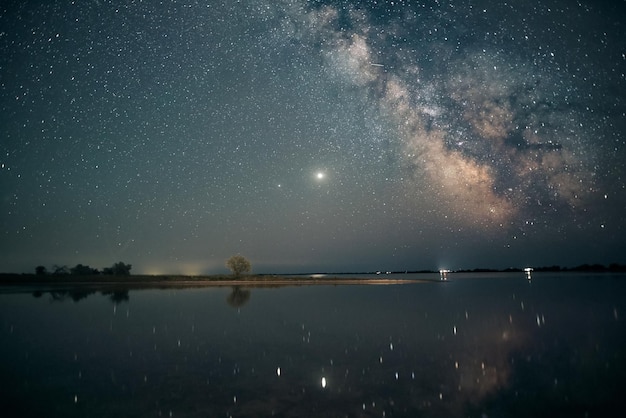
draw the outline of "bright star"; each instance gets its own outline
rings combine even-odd
[[[323,172],[318,172],[316,173],[316,177],[319,181],[320,180],[324,179],[325,175]]]

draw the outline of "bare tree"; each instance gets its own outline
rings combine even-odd
[[[226,265],[231,271],[235,277],[239,277],[242,273],[246,273],[251,271],[251,265],[249,261],[244,257],[240,255],[236,255],[231,257],[226,261]]]

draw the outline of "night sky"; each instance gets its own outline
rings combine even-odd
[[[250,259],[255,273],[375,271],[489,267],[493,268],[626,262],[626,2],[581,0],[511,1],[470,0],[320,1],[289,0],[161,1],[2,1],[0,16],[0,272],[34,272],[35,266],[87,264],[98,269],[122,260],[133,265],[132,273],[223,273],[226,258],[238,252]]]

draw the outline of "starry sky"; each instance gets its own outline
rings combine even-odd
[[[166,1],[49,0],[2,2],[0,14],[0,272],[34,272],[34,266],[87,264],[98,269],[122,260],[133,265],[132,273],[212,274],[225,272],[225,259],[238,252],[250,259],[254,273],[339,272],[487,267],[492,268],[626,262],[626,2],[590,0],[500,1],[475,0],[313,1],[298,0]]]

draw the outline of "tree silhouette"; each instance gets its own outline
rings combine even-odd
[[[47,270],[45,266],[40,265],[35,268],[36,275],[45,275],[47,274]]]
[[[231,257],[226,261],[226,265],[231,271],[235,277],[239,277],[243,273],[250,272],[251,268],[250,262],[244,257],[240,255],[236,255]]]
[[[125,276],[130,275],[130,271],[132,267],[132,265],[130,264],[126,264],[120,261],[120,262],[114,264],[113,266],[104,268],[103,270],[103,274],[108,275]]]
[[[69,271],[66,265],[61,266],[57,265],[54,265],[53,268],[54,271],[53,272],[54,275],[64,275],[69,274]]]
[[[87,275],[98,274],[98,270],[97,269],[93,269],[87,265],[78,264],[70,269],[70,273],[74,275]]]

